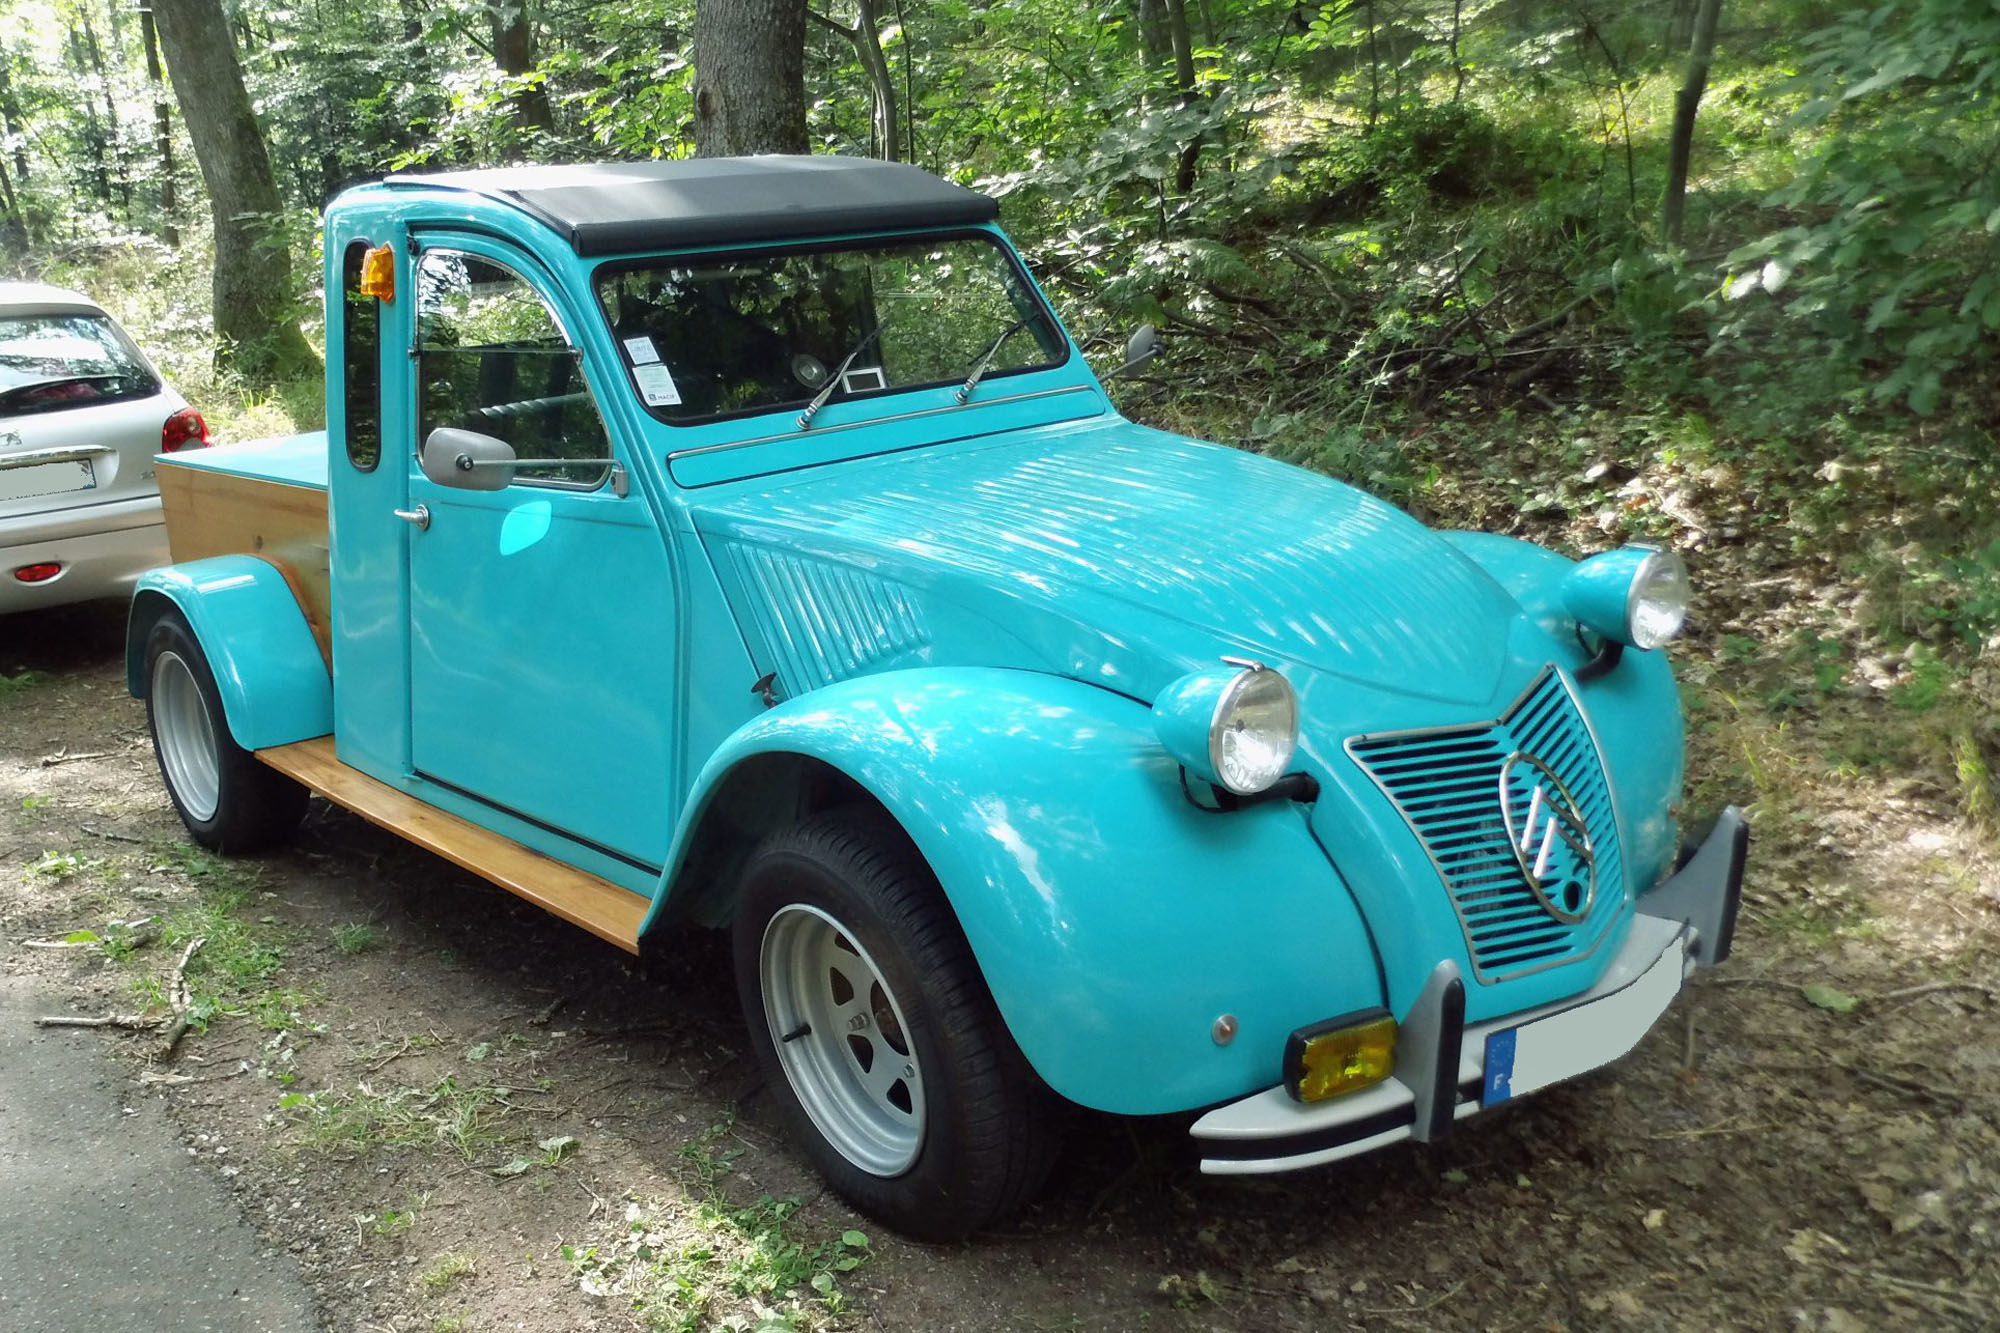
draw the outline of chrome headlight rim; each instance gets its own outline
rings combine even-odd
[[[1646,552],[1631,580],[1626,600],[1625,613],[1626,639],[1632,647],[1642,650],[1658,649],[1678,638],[1685,626],[1692,589],[1686,563],[1676,551],[1656,547],[1634,547]],[[1650,596],[1663,583],[1670,587],[1678,586],[1678,602],[1670,605],[1672,619],[1670,628],[1659,634],[1642,633],[1642,612]]]
[[[1212,784],[1233,795],[1247,797],[1262,794],[1283,778],[1297,752],[1299,713],[1297,693],[1285,676],[1261,662],[1225,657],[1225,663],[1242,668],[1228,682],[1219,695],[1210,720],[1207,751]],[[1245,783],[1231,782],[1223,755],[1230,724],[1250,700],[1251,691],[1278,688],[1284,708],[1283,744],[1275,748],[1280,757],[1258,781]]]

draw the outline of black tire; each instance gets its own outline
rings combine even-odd
[[[895,823],[876,811],[848,809],[818,815],[773,835],[754,854],[745,869],[733,925],[736,976],[753,1048],[790,1135],[824,1178],[860,1210],[910,1238],[955,1241],[1021,1208],[1043,1184],[1056,1148],[1057,1099],[1030,1069],[1004,1026],[956,920],[928,868]],[[828,1097],[803,1095],[791,1069],[807,1084],[822,1062],[847,1057],[855,1042],[870,1042],[888,1058],[906,1048],[915,1059],[901,1068],[920,1075],[897,1106],[921,1126],[911,1161],[869,1165],[833,1141],[854,1128],[835,1110],[816,1116],[806,1101],[827,1107]],[[833,948],[844,947],[878,976],[887,993],[888,1014],[865,1039],[843,1026],[832,1053],[806,1033],[792,1049],[777,1025],[799,1020],[796,989],[781,978],[767,997],[766,942],[780,958],[796,951],[786,942],[804,932],[827,941],[830,922]],[[848,1077],[865,1080],[868,1066],[851,1057]],[[868,1011],[883,1016],[883,996],[875,994]],[[848,1022],[866,1028],[867,1014],[850,1014]]]
[[[251,852],[274,845],[292,835],[304,814],[310,794],[303,786],[266,765],[234,742],[206,655],[180,612],[168,609],[151,630],[145,643],[147,717],[163,782],[190,835],[201,846],[223,853]]]

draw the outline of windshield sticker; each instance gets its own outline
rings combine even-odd
[[[647,406],[666,406],[679,405],[682,401],[670,371],[665,365],[656,361],[649,364],[637,365],[632,369],[643,399]]]
[[[887,388],[887,379],[883,368],[878,366],[858,366],[846,372],[842,377],[841,384],[843,390],[850,394]]]
[[[631,361],[636,366],[661,361],[651,337],[645,336],[638,336],[624,339],[623,344]],[[670,401],[679,402],[678,396]]]

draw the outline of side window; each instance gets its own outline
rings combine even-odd
[[[364,257],[371,246],[365,239],[350,243],[343,257],[343,317],[342,326],[346,447],[352,465],[362,471],[372,470],[379,461],[381,434],[380,372],[380,303],[373,297],[361,293],[360,282]]]
[[[507,441],[519,459],[589,459],[591,464],[524,467],[515,472],[515,482],[591,489],[605,480],[610,449],[607,433],[582,372],[580,357],[552,310],[522,277],[499,263],[459,251],[431,250],[424,255],[416,269],[418,333],[418,445],[439,426],[472,430]]]

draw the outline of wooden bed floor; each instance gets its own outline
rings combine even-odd
[[[331,736],[255,751],[258,759],[332,801],[475,874],[632,953],[639,953],[638,932],[651,901],[601,878],[563,864],[506,837],[437,808],[363,774],[337,760]]]

